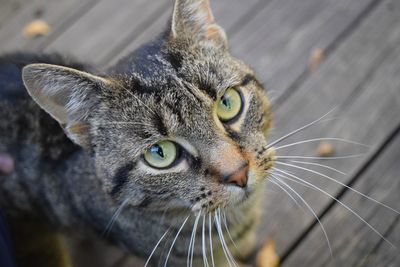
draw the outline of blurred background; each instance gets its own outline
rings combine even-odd
[[[255,69],[273,104],[274,114],[274,127],[270,137],[272,141],[315,120],[335,108],[326,118],[276,146],[289,145],[278,150],[278,154],[288,164],[297,165],[301,168],[286,165],[276,166],[298,176],[319,188],[286,181],[299,195],[287,189],[300,207],[278,186],[268,183],[265,211],[266,223],[260,231],[260,246],[267,238],[274,241],[283,266],[400,266],[400,251],[389,244],[400,245],[400,227],[399,214],[353,191],[359,191],[400,211],[400,0],[210,0],[216,20],[227,32],[233,54],[246,62]],[[33,52],[62,52],[86,63],[92,63],[100,70],[104,70],[142,44],[152,39],[166,27],[172,10],[173,0],[0,0],[0,52],[28,51]],[[140,265],[138,261],[107,245],[74,238],[69,244],[77,266],[99,266],[116,267]],[[313,213],[317,214],[324,226],[334,255],[330,255],[325,235]],[[343,142],[332,138],[352,140],[369,146]],[[324,157],[320,161],[312,157]],[[295,156],[312,158],[291,158]],[[309,204],[304,204],[300,196]]]

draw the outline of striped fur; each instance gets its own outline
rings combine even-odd
[[[8,119],[0,121],[0,151],[10,153],[16,160],[16,171],[8,176],[0,175],[0,207],[9,217],[31,216],[56,230],[66,230],[99,235],[105,232],[111,241],[146,259],[161,236],[169,229],[169,233],[150,261],[163,264],[171,242],[187,216],[191,214],[173,248],[168,263],[172,266],[182,266],[186,263],[192,229],[197,214],[214,215],[221,207],[226,211],[227,223],[236,242],[245,256],[252,252],[255,245],[255,233],[260,215],[260,204],[263,194],[262,184],[273,159],[273,151],[259,149],[267,145],[266,136],[271,123],[270,107],[261,84],[254,73],[246,64],[230,55],[225,34],[214,21],[207,1],[193,0],[177,0],[171,26],[157,38],[123,59],[106,73],[98,76],[92,69],[57,56],[10,55],[0,59],[0,75],[11,72],[14,78],[0,82],[0,116]],[[183,149],[182,160],[172,170],[156,170],[143,163],[143,152],[154,143],[165,138],[176,141]],[[231,124],[224,124],[215,116],[215,103],[225,90],[232,87],[242,91],[245,101],[243,118]],[[221,175],[234,169],[237,159],[233,155],[243,158],[250,165],[248,185],[244,189],[221,183]],[[213,237],[217,266],[223,266],[226,262],[216,232]],[[202,245],[200,241],[194,244],[194,266],[202,265]],[[22,74],[29,93],[37,103],[30,98],[20,78],[21,68],[28,65]],[[201,240],[202,231],[197,231],[196,238]]]

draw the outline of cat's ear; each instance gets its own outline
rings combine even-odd
[[[31,64],[24,67],[22,71],[22,78],[29,94],[43,109],[59,122],[70,139],[83,147],[89,146],[89,124],[87,120],[88,116],[94,111],[98,103],[98,92],[102,87],[106,87],[110,82],[106,79],[88,73],[65,67],[46,64]]]
[[[202,42],[214,45],[218,47],[227,47],[228,45],[226,34],[222,28],[215,23],[210,5],[209,0],[175,0],[175,3],[172,17],[171,28],[171,38],[175,39],[183,37],[184,38],[191,38],[198,42]]]

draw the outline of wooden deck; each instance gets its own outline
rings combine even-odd
[[[355,145],[333,142],[337,156],[363,153],[362,157],[337,160],[316,161],[344,171],[347,175],[313,165],[300,165],[333,176],[340,184],[312,173],[296,170],[297,175],[325,190],[327,194],[293,183],[294,188],[312,207],[324,225],[334,254],[330,255],[326,240],[318,222],[309,211],[296,207],[286,194],[270,183],[265,205],[267,220],[262,237],[275,240],[283,266],[400,266],[400,250],[391,246],[389,242],[400,248],[400,215],[348,189],[349,186],[400,211],[400,0],[211,0],[217,21],[225,28],[229,36],[233,53],[254,67],[264,83],[273,101],[275,113],[275,126],[271,141],[310,122],[336,107],[327,120],[299,133],[285,143],[320,137],[339,137],[370,145],[369,149]],[[29,51],[60,51],[105,68],[130,51],[152,38],[165,27],[171,11],[172,1],[124,0],[29,0],[0,0],[0,53],[18,50]],[[80,259],[83,266],[133,266],[135,261],[110,248],[95,258]],[[50,35],[33,39],[24,37],[21,31],[25,25],[36,18],[44,19],[51,27]],[[281,149],[278,154],[315,156],[316,142]],[[310,57],[318,49],[323,51],[323,61],[316,69],[310,70]],[[94,253],[103,247],[89,248],[80,243],[81,248]],[[370,228],[367,223],[383,235],[386,241]],[[340,204],[349,206],[357,215]],[[292,171],[290,167],[276,166]]]

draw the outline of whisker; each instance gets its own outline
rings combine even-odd
[[[238,266],[227,245],[224,237],[221,225],[221,216],[220,207],[217,211],[217,217],[216,215],[217,225],[217,230],[220,236],[221,240],[221,244],[224,248],[225,246],[225,251],[227,255],[228,263],[231,262],[235,267],[239,267]]]
[[[308,165],[312,165],[322,167],[327,169],[332,170],[338,173],[343,175],[347,175],[347,174],[337,169],[327,165],[310,162],[307,162],[294,160],[290,162],[296,163]]]
[[[173,226],[170,226],[169,228],[170,230],[168,234],[167,235],[164,240],[164,244],[162,247],[161,252],[159,258],[160,259],[164,258],[167,252],[167,248],[168,249],[166,245],[170,244],[171,238],[173,238],[173,231],[171,230]],[[160,220],[160,225],[169,224],[167,223],[170,223],[165,221],[166,217],[166,213],[170,210],[171,207],[167,206],[164,210]],[[179,217],[179,216],[180,215],[176,216]]]
[[[167,254],[166,261],[165,259],[164,267],[166,267],[168,262],[168,260],[174,245],[179,235],[183,228],[190,216],[190,213],[186,218],[182,224],[173,240],[173,241]]]
[[[102,236],[107,236],[110,232],[117,218],[120,214],[125,206],[127,205],[130,200],[129,196],[127,199],[125,199],[117,209],[110,220],[102,234]]]
[[[329,180],[342,186],[352,191],[353,192],[358,194],[388,209],[396,213],[396,214],[400,214],[400,212],[381,202],[351,187],[346,184],[339,181],[331,177],[317,171],[299,166],[292,164],[285,163],[276,161],[276,164],[284,165],[290,167],[299,169],[307,171],[318,175]]]
[[[195,230],[193,242],[192,244],[191,259],[190,267],[192,267],[193,261],[193,257],[195,246],[195,242],[197,230],[198,223],[201,216],[201,210],[197,218],[196,219],[195,226]]]
[[[331,257],[333,258],[333,254],[332,249],[327,232],[326,232],[325,228],[322,223],[315,211],[307,202],[298,192],[285,182],[280,179],[276,177],[275,177],[278,186],[281,187],[280,183],[287,188],[297,196],[306,206],[315,218],[319,224],[327,242],[328,247],[330,252]]]
[[[303,156],[275,156],[276,159],[307,159],[324,160],[341,159],[345,159],[361,157],[367,155],[364,153],[362,154],[357,154],[342,156],[324,157]]]
[[[336,117],[327,118],[323,120],[319,121],[319,123],[324,123],[336,120],[342,118],[339,116],[334,116]]]
[[[193,240],[194,224],[193,222],[191,237],[190,235],[190,237],[189,246],[188,244],[187,260],[187,267],[189,267],[190,263],[190,257],[191,247]]]
[[[166,229],[168,230],[164,233],[156,244],[148,258],[144,266],[145,267],[147,267],[148,263],[149,263],[151,258],[155,252],[157,248],[161,242],[167,234],[169,232],[170,228],[168,229]]]
[[[285,188],[278,184],[277,179],[277,177],[272,174],[271,173],[271,178],[267,181],[269,181],[273,184],[277,186],[283,191],[285,192],[287,196],[289,196],[292,201],[299,207],[301,207],[301,206],[298,202]]]
[[[315,190],[320,192],[337,202],[364,223],[381,238],[390,245],[394,248],[396,248],[396,246],[387,239],[377,230],[371,225],[363,218],[357,213],[341,201],[330,194],[326,192],[320,188],[298,177],[283,170],[272,167],[277,171],[290,176],[297,180],[299,180],[306,184],[310,186]]]
[[[224,245],[221,237],[221,233],[218,226],[217,211],[216,212],[215,210],[214,215],[215,220],[214,220],[216,227],[217,232],[221,245],[223,252],[225,256],[230,267],[232,267],[232,265],[229,258]]]
[[[342,118],[339,116],[336,116],[332,117],[321,120],[314,124],[315,125],[323,124],[328,122],[336,120]],[[275,133],[278,133],[277,129],[272,129],[275,130]]]
[[[209,236],[210,250],[212,266],[215,267],[215,265],[213,253],[213,249],[212,234],[212,225],[211,214],[210,212],[208,217],[209,219]]]
[[[194,248],[196,236],[197,230],[198,221],[199,221],[201,214],[201,210],[196,217],[193,227],[191,238],[189,245],[187,266],[188,266],[192,267],[193,259]],[[190,259],[189,257],[190,254]]]
[[[371,148],[372,147],[358,142],[353,141],[340,138],[331,137],[327,137],[325,138],[316,138],[305,140],[300,141],[289,144],[284,145],[277,147],[275,147],[275,150],[279,150],[280,149],[289,147],[297,145],[311,142],[322,141],[338,141],[346,143],[351,144],[357,145],[369,148]]]
[[[282,178],[289,179],[290,179],[297,183],[302,185],[303,186],[308,188],[313,189],[312,187],[302,182],[303,181],[294,180],[291,178],[286,176],[279,173],[274,173],[274,175]],[[287,171],[292,174],[294,173]]]
[[[203,263],[205,267],[209,267],[207,256],[207,253],[205,241],[205,218],[206,214],[203,215],[202,230],[202,251],[203,259]]]
[[[321,117],[291,132],[274,141],[266,146],[266,150],[267,149],[284,140],[301,131],[317,123],[322,120],[330,114],[335,110],[336,110],[336,107],[335,107]]]
[[[228,227],[227,222],[225,210],[224,210],[222,214],[222,218],[223,220],[224,226],[230,239],[230,240],[236,249],[238,253],[239,252],[241,251],[238,248],[231,235]]]

